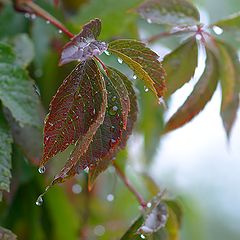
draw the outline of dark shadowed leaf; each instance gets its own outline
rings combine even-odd
[[[218,46],[220,55],[218,59],[220,68],[220,80],[222,92],[221,115],[224,127],[226,131],[227,137],[229,138],[234,123],[236,119],[239,105],[239,101],[240,79],[240,71],[238,55],[236,51],[231,47],[219,41],[218,42]]]
[[[107,51],[107,44],[104,42],[97,41],[96,39],[99,35],[101,31],[101,22],[99,19],[96,19],[92,20],[88,23],[84,25],[82,31],[63,47],[63,48],[59,65],[62,65],[68,63],[72,61],[84,61],[88,59],[92,58],[97,55],[101,55],[106,49]]]
[[[110,75],[109,76],[113,82],[113,78],[118,79],[120,82],[120,79],[125,86],[127,90],[127,93],[125,93],[129,96],[130,102],[130,111],[128,115],[126,129],[123,129],[121,141],[120,142],[118,148],[117,148],[100,161],[97,162],[89,171],[88,181],[89,183],[89,188],[91,188],[95,181],[98,175],[105,170],[109,165],[119,149],[124,148],[128,139],[132,132],[135,121],[136,123],[137,115],[137,101],[134,89],[133,90],[132,84],[128,79],[127,77],[117,70],[112,68],[109,68]],[[120,94],[122,94],[121,92],[120,90]],[[119,76],[117,77],[114,76]]]
[[[55,178],[53,183],[61,182],[66,180],[68,178],[73,176],[88,167],[89,169],[93,168],[95,164],[110,155],[115,151],[121,140],[123,128],[123,119],[124,119],[120,96],[116,87],[109,77],[104,75],[108,97],[108,101],[107,104],[108,106],[103,124],[99,127],[91,142],[87,151],[85,152],[81,151],[81,145],[85,145],[85,142],[80,140],[71,154],[69,160],[65,165],[61,171]]]
[[[75,144],[78,140],[78,144],[76,148],[80,150],[82,154],[87,150],[89,144],[99,125],[103,122],[106,105],[106,94],[105,85],[101,75],[96,64],[93,60],[88,60],[76,66],[76,67],[64,81],[53,98],[50,105],[50,112],[46,120],[44,131],[44,154],[40,164],[43,165],[53,156],[67,148],[69,144]],[[79,159],[74,158],[74,162]]]
[[[0,227],[0,239],[3,240],[16,240],[17,238],[17,236],[9,230],[4,228]]]
[[[11,134],[6,122],[5,123],[4,116],[1,110],[0,111],[0,201],[2,198],[2,191],[7,191],[8,193],[10,189],[10,185],[11,171],[10,173],[11,168],[11,164],[12,142],[13,142]]]
[[[166,78],[166,82],[167,88],[166,97],[168,97],[178,89],[182,87],[183,85],[189,81],[190,81],[194,74],[195,70],[197,66],[198,54],[198,50],[197,43],[195,38],[190,38],[175,50],[169,54],[165,56],[163,62],[163,66],[167,74]]]
[[[117,56],[120,63],[123,61],[125,63],[133,70],[135,75],[144,81],[147,87],[151,89],[155,94],[159,98],[163,96],[165,92],[165,72],[161,64],[158,60],[159,56],[151,50],[145,46],[145,44],[135,40],[115,40],[117,41],[110,42],[108,50]]]
[[[207,55],[206,66],[203,74],[195,86],[192,92],[185,102],[169,120],[166,125],[165,132],[169,132],[170,131],[178,128],[182,126],[191,120],[202,110],[203,110],[207,103],[209,102],[213,95],[217,86],[219,74],[218,73],[218,66],[217,61],[214,55],[207,48]]]
[[[199,22],[200,18],[199,12],[198,11],[196,7],[188,1],[186,0],[148,0],[143,3],[137,8],[137,12],[150,23],[164,24],[177,25],[177,26],[182,25],[193,25]]]

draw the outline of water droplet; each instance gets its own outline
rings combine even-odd
[[[38,168],[38,172],[41,174],[43,174],[44,173],[46,169],[45,166],[41,166]]]
[[[152,22],[152,20],[151,19],[147,19],[147,21],[150,25]]]
[[[50,24],[50,21],[48,20],[47,19],[46,24]]]
[[[110,56],[110,52],[106,50],[103,52],[108,56]]]
[[[41,206],[43,203],[43,199],[41,194],[37,199],[36,204],[37,206]]]
[[[93,113],[95,116],[96,111],[97,110],[93,109]]]
[[[76,194],[80,194],[82,190],[82,187],[78,184],[74,184],[72,187],[72,192]]]
[[[116,140],[112,138],[111,141],[111,143],[116,143]]]
[[[60,28],[58,31],[59,34],[62,34],[62,30]]]
[[[223,33],[223,29],[217,26],[213,26],[212,28],[215,33],[215,34],[220,35]]]
[[[196,34],[196,38],[197,40],[201,40],[202,39],[202,35],[198,34]]]
[[[139,236],[143,239],[147,238],[142,234]]]
[[[161,105],[163,105],[164,109],[167,109],[167,106],[165,101],[162,96],[161,98],[160,96],[158,103]]]
[[[112,99],[113,102],[116,101],[117,97],[115,96],[113,96]]]
[[[118,107],[116,106],[114,106],[109,109],[109,114],[113,116],[117,113]]]
[[[124,63],[122,62],[124,61],[120,58],[117,59],[120,64]]]
[[[145,86],[144,87],[144,91],[147,92],[150,90]]]
[[[108,194],[106,198],[108,200],[106,201],[112,202],[114,199],[114,195],[112,194]]]
[[[89,167],[86,167],[84,170],[85,173],[88,173],[89,171]]]
[[[24,14],[25,18],[30,18],[30,14],[28,13],[26,13]]]
[[[111,126],[110,130],[112,133],[115,129],[115,127],[113,126]]]
[[[133,75],[133,79],[136,80],[137,78],[137,76],[135,75]]]
[[[31,18],[32,20],[36,19],[36,15],[35,14],[31,14]]]
[[[148,208],[151,208],[152,205],[151,202],[148,202],[147,205]]]
[[[105,227],[101,225],[97,225],[94,229],[94,234],[98,236],[100,236],[104,235],[105,231]]]

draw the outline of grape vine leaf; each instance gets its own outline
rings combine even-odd
[[[135,40],[127,40],[123,39],[110,42],[109,45],[108,51],[118,56],[120,62],[124,62],[134,71],[135,75],[144,81],[145,85],[151,89],[155,94],[159,98],[163,96],[166,90],[165,85],[165,72],[161,64],[158,60],[159,56],[154,52],[144,45],[145,44]]]
[[[206,105],[212,97],[216,89],[219,75],[218,70],[218,64],[216,58],[212,52],[208,49],[206,49],[207,53],[207,57],[206,66],[204,72],[195,86],[192,92],[182,106],[173,115],[166,124],[165,128],[165,132],[169,132],[182,126],[194,118]]]
[[[106,98],[107,100],[105,85],[99,70],[94,60],[87,60],[77,65],[73,71],[68,75],[59,88],[56,94],[53,98],[50,104],[50,112],[45,121],[44,134],[44,153],[40,165],[44,165],[50,158],[67,148],[69,144],[75,144],[78,140],[78,145],[83,153],[87,150],[89,144],[98,127],[103,123],[106,106]],[[82,143],[80,147],[79,142]]]
[[[0,160],[0,202],[2,199],[2,191],[6,191],[9,192],[10,186],[10,182],[11,174],[10,169],[11,171],[11,160],[12,146],[11,146],[13,141],[10,130],[4,118],[2,111],[0,111]]]
[[[107,168],[116,155],[119,150],[124,148],[128,139],[132,132],[135,123],[137,118],[137,109],[138,111],[136,95],[131,82],[130,82],[126,76],[117,70],[109,67],[108,70],[110,74],[109,77],[112,81],[115,77],[115,80],[122,81],[121,85],[122,84],[124,84],[127,90],[127,93],[125,93],[129,96],[130,102],[130,110],[128,114],[127,123],[126,129],[123,129],[121,141],[119,143],[118,147],[104,158],[100,160],[95,164],[93,166],[89,171],[88,178],[88,188],[91,189],[96,179],[100,173],[107,169]],[[121,91],[120,92],[122,95]]]
[[[84,61],[88,59],[92,58],[97,55],[101,55],[106,49],[107,51],[107,43],[96,40],[99,35],[101,31],[101,22],[99,19],[95,19],[93,20],[92,20],[88,23],[84,25],[80,33],[72,38],[63,48],[60,60],[59,65],[62,65],[68,63],[72,61]]]
[[[222,92],[221,115],[224,127],[228,138],[229,138],[233,126],[236,119],[237,113],[239,106],[239,101],[240,79],[240,72],[239,61],[238,56],[235,50],[231,47],[220,41],[218,41],[217,44],[219,51],[220,55],[218,59],[220,68],[220,80]]]
[[[197,43],[195,37],[187,39],[182,45],[181,45],[176,49],[169,54],[165,56],[162,63],[164,68],[167,73],[166,79],[167,91],[165,95],[166,99],[167,98],[186,83],[191,80],[194,74],[195,70],[197,66],[198,54],[198,48]]]
[[[149,23],[166,24],[179,26],[182,25],[194,25],[198,23],[200,19],[200,15],[196,7],[188,1],[186,0],[148,0],[144,2],[137,8],[137,11],[140,15],[142,17],[148,21]]]
[[[99,161],[110,154],[115,151],[116,148],[121,140],[123,129],[123,119],[124,119],[120,97],[117,87],[106,75],[103,75],[107,91],[108,100],[107,101],[108,108],[105,114],[104,122],[100,125],[95,134],[86,152],[79,151],[80,146],[85,142],[78,141],[77,145],[71,154],[69,160],[65,165],[60,172],[54,179],[52,185],[56,183],[62,182],[78,173],[88,167],[90,169]]]

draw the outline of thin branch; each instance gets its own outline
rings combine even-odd
[[[134,195],[137,199],[140,205],[144,208],[146,208],[147,205],[144,199],[140,193],[135,189],[129,181],[124,173],[119,167],[116,163],[116,162],[113,161],[113,165],[117,173],[122,180],[126,186]]]

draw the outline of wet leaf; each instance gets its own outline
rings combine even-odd
[[[221,112],[221,116],[226,133],[228,138],[230,137],[231,131],[237,116],[237,113],[239,105],[239,101],[240,79],[240,71],[238,55],[236,51],[231,47],[227,45],[222,42],[218,41],[218,47],[220,55],[218,59],[220,68],[220,80],[222,92]]]
[[[194,88],[191,94],[184,103],[177,111],[168,121],[165,128],[165,132],[169,132],[182,126],[194,118],[206,105],[210,101],[216,89],[219,75],[218,70],[218,66],[216,58],[211,51],[207,49],[207,57],[206,66],[203,74]]]
[[[97,55],[101,55],[106,49],[107,51],[107,45],[105,42],[97,41],[96,39],[99,35],[101,31],[101,22],[99,19],[96,19],[92,20],[88,23],[84,25],[81,32],[77,35],[69,42],[64,46],[61,54],[61,58],[59,64],[60,65],[62,65],[68,63],[72,61],[84,61],[88,59],[92,58]]]
[[[155,94],[159,98],[163,96],[165,92],[165,72],[161,64],[158,60],[159,56],[151,50],[145,46],[145,44],[135,40],[115,40],[117,41],[110,42],[108,50],[117,56],[120,63],[123,61],[125,63],[133,70],[135,75],[139,78],[143,80],[146,86],[150,88]]]
[[[12,146],[11,146],[13,141],[9,128],[7,125],[6,121],[4,120],[4,116],[1,110],[0,113],[0,201],[2,198],[2,191],[7,191],[8,193],[10,189],[11,169],[11,162]]]
[[[91,188],[99,174],[107,169],[112,160],[120,149],[123,149],[126,145],[126,143],[133,130],[133,127],[136,121],[137,117],[137,101],[134,89],[133,90],[132,84],[127,77],[117,70],[112,68],[108,68],[110,73],[109,77],[110,77],[112,81],[114,78],[120,82],[121,79],[122,83],[123,84],[124,84],[127,90],[127,91],[126,95],[129,96],[130,102],[130,111],[127,117],[127,124],[126,129],[123,129],[122,133],[122,137],[118,147],[114,150],[116,151],[111,151],[105,158],[99,161],[91,168],[89,172],[88,179],[89,188]],[[120,90],[120,95],[122,95],[121,91]],[[124,109],[124,105],[122,104],[123,109]]]
[[[67,77],[64,81],[53,98],[50,105],[50,112],[46,119],[44,131],[44,154],[40,164],[43,165],[53,156],[67,148],[69,144],[74,144],[78,141],[77,147],[82,154],[86,151],[93,136],[100,125],[103,121],[106,107],[106,94],[105,85],[101,75],[96,64],[93,60],[88,60],[88,61],[80,63]],[[74,158],[74,164],[78,159]]]
[[[0,227],[0,239],[3,240],[16,240],[17,238],[17,236],[9,230],[2,227]]]
[[[12,48],[8,45],[4,43],[0,43],[0,63],[12,63],[14,62],[16,57],[14,52]]]
[[[166,78],[166,82],[167,88],[166,97],[168,97],[172,94],[178,89],[182,87],[185,83],[189,82],[193,76],[196,68],[197,66],[198,54],[198,50],[197,43],[195,37],[189,39],[176,49],[172,52],[164,57],[163,64],[163,66],[167,74]]]
[[[200,19],[200,16],[198,11],[196,7],[188,1],[186,0],[148,0],[143,3],[137,8],[137,12],[150,23],[164,24],[175,25],[177,26],[182,25],[193,25],[198,23]]]
[[[105,115],[104,122],[99,127],[90,144],[86,152],[81,151],[81,145],[85,145],[85,142],[80,140],[71,154],[69,160],[58,175],[54,178],[53,184],[59,182],[63,182],[68,178],[73,176],[86,168],[86,167],[93,168],[95,164],[99,161],[110,155],[115,151],[121,140],[123,128],[123,119],[124,119],[120,96],[117,89],[111,79],[104,75],[108,97],[107,103],[108,107]],[[114,96],[116,98],[113,100]]]

